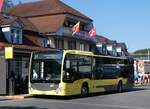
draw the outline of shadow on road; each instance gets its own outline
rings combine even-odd
[[[44,99],[48,99],[63,100],[68,100],[77,99],[81,99],[91,97],[100,96],[114,94],[119,94],[115,91],[111,92],[113,91],[109,92],[102,92],[90,94],[89,96],[85,97],[79,96],[81,95],[69,96],[64,97],[60,96],[50,96],[44,95],[46,96],[42,95],[34,96],[34,98]],[[127,93],[137,91],[148,90],[148,88],[136,87],[133,88],[129,90],[125,90],[121,93]]]
[[[19,107],[13,106],[2,106],[4,107],[0,107],[0,109],[46,109],[48,108],[43,108],[31,107],[32,106],[26,107],[21,107],[17,106]]]
[[[135,91],[148,90],[148,88],[145,88],[141,86],[142,87],[135,87],[132,89],[128,91],[130,92]],[[126,90],[126,92],[127,92],[127,91]]]

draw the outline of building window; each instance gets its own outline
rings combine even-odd
[[[106,53],[106,47],[104,45],[102,48],[102,52],[105,53]]]
[[[22,44],[21,37],[22,39],[21,34],[22,36],[21,31],[22,30],[17,29],[11,29],[11,40],[13,44]]]
[[[84,44],[84,49],[85,51],[89,51],[89,45],[88,44]]]
[[[125,56],[124,51],[121,51],[121,56]]]
[[[72,20],[66,20],[64,23],[64,27],[67,27],[72,28],[77,22],[78,21]],[[85,29],[86,25],[82,23],[81,25],[80,23],[80,29],[81,31],[85,31]]]
[[[80,27],[81,32],[82,31],[87,31],[85,29],[85,25],[81,24]]]
[[[65,28],[66,27],[72,28],[75,24],[75,22],[73,21],[66,20],[64,24]]]
[[[80,43],[80,50],[82,51],[86,50],[84,49],[85,47],[86,46],[82,43]]]
[[[56,49],[64,49],[64,41],[61,39],[56,39],[55,41]]]
[[[45,39],[44,42],[44,47],[46,47],[50,48],[51,46],[51,40],[49,39]]]
[[[117,56],[117,52],[114,50],[112,51],[113,55],[112,53],[113,56]]]
[[[76,41],[68,41],[68,49],[72,50],[75,49],[76,49]]]

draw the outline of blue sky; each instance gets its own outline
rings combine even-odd
[[[150,0],[61,0],[65,3],[76,9],[82,13],[88,16],[94,20],[94,25],[97,30],[97,34],[102,35],[113,40],[117,40],[119,42],[125,42],[127,45],[129,53],[139,49],[150,48]],[[37,0],[21,0],[27,2],[35,1]],[[15,3],[16,3],[20,0],[11,0]]]

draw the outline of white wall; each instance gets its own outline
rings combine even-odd
[[[108,51],[112,51],[113,49],[112,50],[112,45],[107,45],[107,49]]]

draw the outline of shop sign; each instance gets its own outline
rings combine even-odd
[[[5,47],[5,59],[13,59],[13,47]]]

